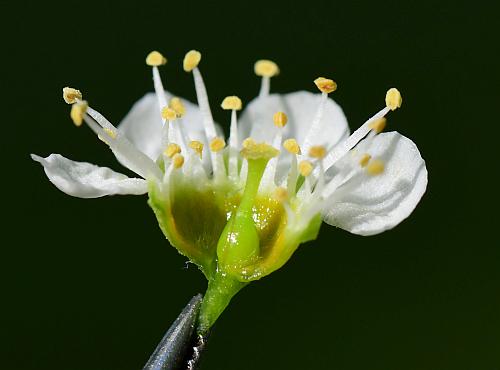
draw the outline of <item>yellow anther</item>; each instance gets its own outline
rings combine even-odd
[[[370,155],[366,153],[362,155],[359,161],[360,166],[362,167],[366,167],[371,159],[371,155]]]
[[[117,137],[117,133],[111,129],[109,128],[104,128],[103,130],[107,135],[113,139],[115,139]]]
[[[291,138],[284,141],[283,145],[284,147],[289,153],[294,154],[301,154],[300,146],[299,145],[295,139]]]
[[[396,88],[392,88],[387,91],[385,100],[387,108],[388,107],[389,108],[393,111],[398,108],[401,107],[402,103],[402,98],[400,93]]]
[[[152,51],[147,55],[146,60],[146,64],[150,66],[158,66],[163,65],[167,63],[167,59],[160,53],[157,51]]]
[[[321,159],[325,157],[327,152],[325,147],[320,145],[316,146],[312,146],[309,150],[309,156],[313,158]]]
[[[189,147],[195,151],[199,156],[201,159],[204,146],[200,141],[192,141],[189,143]]]
[[[186,109],[180,98],[176,97],[174,97],[170,100],[169,105],[169,107],[175,111],[177,115],[178,118],[180,118],[184,116],[186,112]]]
[[[243,140],[242,145],[243,148],[248,148],[256,144],[255,140],[252,138],[250,137]]]
[[[85,114],[88,107],[88,105],[86,101],[80,101],[72,105],[71,109],[70,116],[76,126],[81,126],[81,125],[83,121],[84,114]]]
[[[184,163],[184,157],[180,154],[175,154],[172,159],[172,163],[175,169],[178,169],[182,167]]]
[[[193,70],[193,69],[197,67],[201,59],[201,53],[195,50],[189,50],[191,51],[187,52],[185,56],[183,61],[183,65],[184,71],[189,72]]]
[[[387,121],[388,120],[384,117],[383,117],[374,121],[370,126],[370,128],[379,133],[383,131],[386,125]]]
[[[299,171],[299,172],[302,176],[306,177],[310,175],[313,169],[313,166],[311,162],[307,160],[304,160],[300,162],[298,167]]]
[[[66,88],[63,88],[63,97],[64,101],[68,104],[73,104],[82,99],[82,94],[79,90],[72,88],[68,87],[64,87]]]
[[[273,115],[273,121],[275,125],[276,126],[281,128],[285,127],[288,121],[288,119],[287,115],[283,112],[278,112]]]
[[[176,111],[173,109],[169,107],[164,107],[162,110],[161,114],[163,119],[170,121],[174,121],[178,116]]]
[[[213,139],[212,139],[209,145],[211,151],[214,152],[218,152],[222,150],[225,146],[225,142],[222,138],[218,137],[217,137]]]
[[[254,67],[254,71],[257,76],[266,77],[273,77],[279,74],[279,68],[275,62],[268,60],[260,60],[255,63]]]
[[[382,173],[384,171],[385,167],[384,162],[380,160],[376,159],[371,161],[370,162],[367,167],[367,172],[371,175],[378,175]]]
[[[252,140],[252,142],[247,142],[247,145],[244,145],[240,153],[244,158],[252,160],[261,159],[269,159],[275,157],[279,154],[279,150],[266,143],[257,143]]]
[[[175,156],[177,154],[181,153],[181,149],[179,145],[174,143],[170,143],[164,151],[164,153],[167,157],[171,158]]]
[[[318,78],[314,80],[315,85],[317,86],[320,91],[327,94],[332,92],[336,90],[337,89],[337,85],[333,80],[322,77],[318,77]]]
[[[277,187],[275,191],[275,198],[279,201],[283,202],[287,200],[288,198],[288,192],[285,188],[281,187]]]
[[[240,98],[236,96],[227,96],[223,101],[221,105],[221,107],[225,110],[241,110],[242,108],[242,102]]]

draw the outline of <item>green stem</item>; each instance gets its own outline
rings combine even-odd
[[[209,280],[207,290],[203,299],[200,311],[198,326],[198,333],[203,335],[207,333],[210,328],[227,306],[234,295],[247,284],[238,281],[227,274],[218,271],[213,278]]]

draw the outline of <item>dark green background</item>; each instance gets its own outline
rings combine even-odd
[[[68,117],[69,110],[60,97],[63,85],[79,87],[93,105],[117,124],[134,102],[152,88],[150,69],[144,65],[144,56],[152,49],[163,51],[170,61],[162,71],[168,90],[194,100],[192,77],[181,70],[182,55],[193,47],[203,52],[202,68],[216,119],[227,127],[228,116],[216,107],[225,95],[238,94],[246,103],[258,92],[259,82],[252,70],[255,59],[270,58],[279,63],[282,74],[272,82],[272,91],[315,90],[312,80],[320,75],[331,76],[340,86],[334,97],[342,106],[353,129],[381,107],[386,89],[395,85],[403,92],[404,107],[390,116],[390,127],[415,140],[428,165],[429,189],[411,217],[393,230],[374,237],[359,237],[323,224],[318,241],[302,246],[283,269],[241,291],[214,327],[203,369],[470,370],[500,370],[500,249],[496,241],[498,149],[495,142],[499,100],[498,8],[481,1],[371,1],[233,2],[174,2],[64,2],[2,2],[2,157],[2,279],[0,369],[136,369],[142,366],[165,331],[187,301],[205,288],[204,277],[166,242],[144,197],[120,196],[85,201],[64,195],[48,182],[39,165],[29,160],[29,152],[47,155],[53,152],[122,170],[109,151],[84,127],[75,130]]]

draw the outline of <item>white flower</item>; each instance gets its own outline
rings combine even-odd
[[[163,89],[158,67],[167,60],[155,51],[148,56],[147,63],[152,66],[155,94],[148,93],[136,103],[117,128],[84,102],[79,90],[64,88],[64,99],[72,105],[71,117],[78,126],[84,121],[112,150],[120,163],[141,177],[129,178],[110,169],[67,159],[57,153],[44,158],[34,155],[33,159],[41,163],[50,181],[65,193],[76,197],[91,198],[117,194],[149,194],[151,205],[165,234],[176,248],[200,266],[209,281],[220,267],[244,282],[260,278],[282,266],[301,242],[316,238],[321,218],[327,223],[359,235],[372,235],[394,227],[412,212],[425,191],[427,183],[426,166],[415,144],[409,139],[396,132],[382,133],[385,123],[385,114],[401,106],[401,96],[396,89],[390,89],[386,96],[386,105],[351,134],[342,110],[328,95],[337,88],[332,80],[321,78],[314,80],[321,94],[302,91],[286,94],[270,94],[270,79],[280,71],[274,62],[263,60],[256,63],[254,72],[263,78],[259,96],[250,102],[240,118],[236,116],[242,105],[239,98],[232,96],[225,99],[221,108],[231,111],[230,135],[226,144],[221,130],[213,120],[205,87],[198,66],[202,54],[191,50],[184,59],[184,70],[193,73],[198,105],[174,97]]]

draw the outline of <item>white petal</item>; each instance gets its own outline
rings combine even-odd
[[[385,163],[385,169],[382,174],[375,176],[370,176],[361,170],[345,184],[335,191],[327,202],[328,208],[323,211],[324,220],[329,224],[340,227],[355,234],[366,235],[373,235],[393,227],[409,216],[425,192],[427,184],[427,172],[425,164],[415,144],[409,139],[395,132],[378,134],[371,143],[361,142],[356,149],[360,151],[369,153],[374,158],[381,158]],[[350,153],[332,169],[339,171],[342,165],[347,165]]]
[[[147,183],[144,179],[130,178],[105,167],[101,167],[85,162],[76,162],[68,159],[58,154],[52,154],[46,158],[31,154],[32,159],[42,164],[49,179],[57,188],[66,193],[73,196],[83,198],[95,198],[107,195],[122,194],[129,194],[138,195],[147,193]]]
[[[157,98],[154,93],[148,93],[137,101],[119,125],[118,128],[136,147],[150,157],[151,159],[156,160],[161,152],[162,123],[160,111]],[[182,120],[184,132],[203,130],[201,114],[198,106],[184,99],[181,99],[186,109],[186,113]],[[169,101],[173,95],[166,91],[166,97]]]
[[[239,136],[241,140],[250,136],[257,141],[264,141],[271,143],[277,129],[273,123],[273,115],[280,110],[288,115],[288,123],[284,129],[283,139],[295,138],[301,146],[314,118],[321,99],[321,94],[315,94],[305,91],[300,91],[287,94],[273,94],[263,98],[256,98],[250,102],[239,120]],[[328,99],[325,108],[323,116],[320,122],[321,129],[316,137],[312,138],[312,142],[316,145],[325,145],[331,147],[350,134],[346,118],[340,106],[331,99]]]

